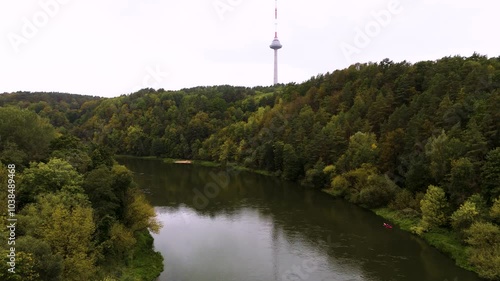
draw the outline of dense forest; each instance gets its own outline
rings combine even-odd
[[[102,146],[83,142],[71,135],[62,133],[46,120],[30,110],[1,106],[0,111],[0,162],[0,201],[4,202],[0,207],[1,220],[8,223],[9,228],[0,227],[0,236],[6,238],[0,249],[3,258],[0,267],[0,279],[7,281],[33,281],[48,280],[52,281],[125,280],[141,280],[150,281],[163,271],[163,257],[153,250],[153,239],[147,230],[157,231],[159,227],[153,207],[147,202],[142,192],[133,182],[131,171],[115,162],[110,151]],[[62,113],[72,115],[71,110],[58,102],[52,105],[59,110],[53,115],[49,115],[57,120]]]
[[[403,228],[416,233],[455,259],[460,266],[473,270],[488,279],[500,279],[500,57],[492,58],[474,54],[470,57],[457,56],[415,63],[384,60],[378,63],[354,64],[348,68],[316,76],[303,83],[251,88],[227,86],[201,87],[171,91],[148,89],[114,98],[100,98],[52,93],[14,93],[0,95],[0,105],[7,110],[19,110],[36,113],[45,126],[56,127],[59,134],[76,138],[110,153],[183,159],[199,159],[264,171],[287,180],[296,181],[309,188],[322,189],[333,195],[374,210],[379,214],[390,217]],[[98,167],[85,157],[76,156],[69,148],[60,149],[52,142],[51,155],[58,160],[27,166],[28,160],[47,161],[47,156],[27,152],[32,144],[22,142],[22,136],[17,140],[5,139],[8,134],[2,133],[0,161],[26,167],[26,182],[38,182],[36,171],[55,161],[67,161],[77,173],[83,174],[82,190],[99,191],[109,197],[116,197],[116,188],[100,190],[99,185],[114,186],[106,182],[88,182],[90,173],[108,173],[108,177],[117,176],[117,168],[111,165]],[[25,216],[39,209],[51,199],[35,199],[29,191],[26,196]],[[116,207],[113,212],[117,223],[122,223]],[[88,198],[94,207],[107,202],[93,202],[89,192]],[[40,134],[27,129],[21,134]],[[102,214],[96,222],[102,221],[106,214]]]

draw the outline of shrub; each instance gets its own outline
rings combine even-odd
[[[492,220],[498,224],[500,224],[500,197],[496,199],[495,199],[491,208],[489,214]]]
[[[419,236],[421,236],[429,229],[426,226],[426,225],[421,224],[417,226],[413,226],[410,228],[411,232]]]
[[[313,168],[307,170],[304,178],[301,183],[302,185],[315,188],[322,189],[324,188],[327,181],[327,177],[325,173],[323,171],[325,167],[323,162],[320,158]]]
[[[324,173],[328,182],[331,182],[336,173],[336,167],[333,165],[328,165],[323,169],[323,173]]]
[[[496,280],[500,277],[500,226],[490,223],[480,222],[476,222],[467,230],[465,232],[468,237],[466,241],[470,246],[468,249],[469,257],[469,262],[476,267],[478,273],[481,277]]]
[[[400,214],[405,218],[417,218],[419,217],[419,213],[415,210],[411,208],[404,208],[406,209],[400,210]]]
[[[332,181],[331,185],[332,187],[331,192],[334,196],[343,197],[346,195],[350,185],[346,178],[344,176],[340,175],[337,175]]]
[[[421,213],[421,209],[420,204],[421,200],[424,198],[425,194],[422,192],[417,192],[415,195],[415,196],[410,205],[411,208]]]
[[[411,208],[412,202],[414,199],[413,195],[410,190],[404,189],[400,189],[396,191],[394,199],[390,202],[389,207],[394,210],[402,210],[407,208]]]
[[[374,208],[387,205],[387,204],[394,196],[395,191],[392,187],[390,181],[383,176],[379,175],[373,175],[368,177],[367,186],[360,191],[359,196],[359,202],[369,208]]]
[[[466,201],[461,205],[459,209],[454,212],[451,217],[451,224],[453,228],[457,231],[461,231],[464,229],[468,228],[474,221],[477,217],[479,213],[477,210],[475,203],[474,203],[470,201]]]

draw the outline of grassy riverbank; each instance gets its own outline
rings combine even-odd
[[[132,280],[151,281],[156,279],[160,275],[164,268],[162,255],[158,252],[154,251],[153,243],[154,239],[148,231],[143,231],[136,235],[137,242],[132,252],[132,257],[123,270],[123,277],[119,280]]]
[[[467,270],[475,271],[473,267],[467,262],[466,247],[461,243],[460,239],[455,232],[442,228],[436,228],[424,233],[420,236],[429,244],[448,256],[454,260],[458,266]],[[411,232],[411,227],[418,226],[420,220],[414,217],[405,215],[399,211],[393,210],[389,208],[378,208],[376,209],[371,209],[374,213],[390,222],[392,224],[396,225],[401,229],[405,231]]]
[[[117,264],[110,262],[105,270],[107,276],[114,276],[103,279],[105,281],[153,281],[160,275],[164,268],[162,255],[158,252],[154,251],[153,244],[154,239],[148,231],[140,231],[135,236],[137,242],[128,254],[128,257],[125,263],[121,264]]]

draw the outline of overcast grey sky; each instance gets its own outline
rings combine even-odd
[[[269,47],[274,35],[274,0],[192,0],[188,1],[152,0],[0,0],[0,93],[22,90],[35,91],[55,91],[111,97],[130,93],[144,87],[161,88],[175,90],[188,87],[226,84],[242,86],[272,85],[273,76],[273,52]],[[357,62],[380,61],[386,57],[396,61],[409,61],[432,60],[451,55],[469,56],[474,52],[496,57],[500,55],[500,1],[494,0],[463,1],[459,0],[364,0],[343,1],[310,0],[279,0],[279,38],[284,47],[279,52],[279,83],[302,82],[315,75],[341,69]]]

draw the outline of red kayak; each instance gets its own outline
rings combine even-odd
[[[383,226],[388,229],[392,229],[392,225],[385,223],[383,223]]]

